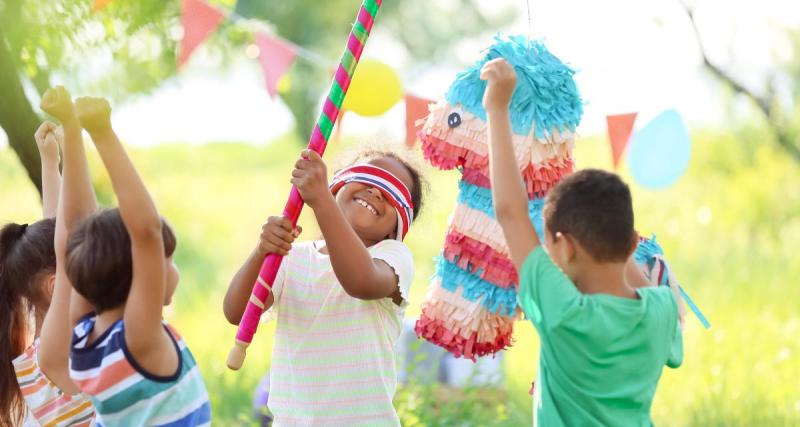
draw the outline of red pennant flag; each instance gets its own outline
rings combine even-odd
[[[195,49],[213,32],[223,19],[224,15],[218,10],[212,7],[200,0],[183,0],[182,5],[182,22],[184,29],[184,34],[179,51],[178,62],[178,68],[182,67],[188,60]]]
[[[109,4],[113,0],[94,0],[93,4],[92,11],[95,12],[102,9]]]
[[[611,143],[613,166],[616,171],[623,153],[630,139],[637,113],[627,113],[629,114],[611,115],[607,115],[607,122],[609,138]]]
[[[295,61],[296,53],[294,46],[280,39],[279,39],[260,32],[256,34],[256,44],[259,48],[260,53],[259,58],[263,71],[265,77],[266,85],[269,95],[274,98],[277,93],[278,82]]]
[[[421,119],[425,118],[429,112],[428,105],[435,101],[407,94],[405,95],[406,117],[406,145],[412,147],[417,139],[417,129],[416,122]]]

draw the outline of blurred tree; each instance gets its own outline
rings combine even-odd
[[[115,0],[99,12],[92,12],[90,0],[0,0],[0,124],[32,181],[40,191],[40,163],[32,137],[40,119],[34,106],[55,75],[57,81],[64,82],[72,92],[101,94],[118,101],[153,90],[176,73],[176,49],[182,36],[179,1],[147,0]],[[487,30],[493,31],[514,18],[514,10],[483,11],[474,0],[433,1],[429,0],[385,0],[379,15],[379,30],[393,33],[412,53],[415,60],[436,59],[444,61],[452,58],[452,44]],[[239,16],[265,22],[273,26],[277,34],[301,46],[322,53],[333,61],[337,60],[345,37],[359,2],[355,0],[344,1],[294,0],[207,0],[212,4],[237,12]],[[281,95],[296,119],[296,130],[303,139],[307,139],[317,113],[316,104],[329,82],[331,70],[300,60],[290,72],[291,89]],[[232,20],[224,22],[206,43],[221,66],[228,64],[231,56],[242,54],[243,50],[234,48],[252,43],[252,26]]]
[[[750,88],[732,73],[710,59],[705,49],[696,20],[693,7],[681,2],[691,23],[703,61],[703,67],[724,84],[728,86],[735,94],[744,96],[752,102],[763,116],[777,143],[795,162],[800,163],[800,30],[789,30],[787,34],[793,53],[790,60],[776,68],[765,77],[764,92],[760,93]],[[780,99],[778,86],[783,84],[792,99]]]

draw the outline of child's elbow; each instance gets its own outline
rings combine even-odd
[[[237,304],[231,300],[231,295],[226,293],[223,303],[223,312],[226,319],[229,323],[235,326],[238,326],[243,316],[244,306]]]
[[[243,309],[237,307],[233,307],[226,301],[223,305],[223,309],[224,315],[226,319],[231,325],[238,326],[241,321],[243,314]]]
[[[497,203],[495,207],[495,215],[499,223],[504,223],[517,220],[521,218],[527,218],[528,214],[526,204],[510,203],[507,202],[503,203]]]
[[[370,287],[368,281],[364,280],[352,280],[341,282],[342,287],[347,294],[351,297],[358,299],[364,300],[368,300],[375,299],[371,292]]]

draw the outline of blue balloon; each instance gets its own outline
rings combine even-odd
[[[670,186],[682,176],[688,166],[691,150],[691,141],[685,125],[679,113],[674,108],[661,113],[633,136],[628,157],[628,162],[632,175],[636,182],[645,187],[652,189],[662,189]]]

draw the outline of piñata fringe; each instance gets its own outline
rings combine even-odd
[[[472,167],[466,162],[469,151],[483,158],[482,162],[488,162],[489,149],[486,131],[487,127],[486,122],[464,111],[457,105],[451,105],[443,100],[431,107],[429,116],[422,123],[423,127],[419,134],[427,158],[432,161],[438,156],[442,157],[443,166],[433,162],[437,166],[449,168],[466,165]],[[522,135],[512,134],[512,142],[518,164],[521,170],[529,164],[539,164],[547,162],[558,163],[558,159],[568,159],[574,144],[574,133],[553,130],[550,140],[537,140],[532,133]],[[461,119],[459,126],[451,127],[448,122],[449,116],[455,112]]]
[[[441,288],[438,278],[431,283],[428,295],[422,308],[423,312],[415,327],[416,335],[446,349],[457,357],[465,357],[474,361],[476,356],[479,357],[495,353],[512,345],[513,322],[519,317],[518,311],[512,318],[492,314],[485,310],[480,303],[467,301],[461,295],[460,290],[452,293]]]
[[[515,287],[503,288],[484,280],[468,271],[461,269],[455,264],[441,257],[437,265],[436,273],[441,279],[442,287],[451,292],[461,289],[463,297],[471,301],[479,301],[488,310],[492,313],[502,314],[506,316],[512,316],[517,306],[517,293]]]
[[[560,167],[555,167],[548,169],[537,169],[531,165],[521,172],[529,199],[540,198],[545,196],[547,192],[559,182],[563,176],[567,175],[573,171],[574,164],[571,158],[568,163]],[[491,188],[488,171],[466,168],[462,169],[462,179],[473,185],[485,188]]]
[[[446,238],[443,256],[448,260],[456,264],[459,268],[473,272],[483,279],[504,288],[515,286],[518,281],[516,269],[510,259],[484,243],[473,239],[452,229]]]
[[[448,233],[456,231],[473,239],[484,243],[490,246],[496,251],[508,258],[509,253],[502,230],[498,222],[481,211],[472,209],[465,205],[457,203],[451,217]]]
[[[583,104],[573,77],[575,72],[547,50],[542,43],[530,40],[523,36],[513,36],[505,39],[496,36],[496,43],[489,48],[485,57],[470,68],[458,74],[446,95],[446,99],[452,104],[462,104],[465,110],[486,121],[486,112],[482,104],[486,81],[480,79],[480,70],[486,62],[496,58],[505,58],[515,70],[517,75],[517,82],[509,108],[512,128],[515,133],[523,135],[530,133],[532,126],[535,130],[537,139],[547,139],[552,129],[574,132],[583,114]]]

